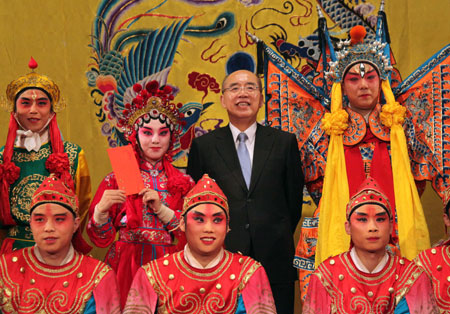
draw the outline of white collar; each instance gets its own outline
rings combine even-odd
[[[70,247],[68,252],[66,256],[62,261],[59,266],[62,266],[68,263],[73,259],[74,253],[74,249],[72,244],[70,244]],[[43,258],[37,245],[35,243],[34,248],[34,252],[36,256],[37,259],[42,263],[47,264]]]
[[[33,150],[37,153],[42,145],[48,142],[49,136],[48,126],[51,121],[55,116],[54,114],[49,118],[47,122],[42,129],[37,132],[34,132],[30,130],[26,130],[20,123],[15,113],[14,117],[17,123],[22,129],[17,129],[16,135],[15,146],[27,149],[29,152]]]
[[[247,135],[248,139],[248,144],[250,145],[254,142],[256,134],[257,127],[257,123],[255,121],[252,125],[242,132],[235,126],[230,122],[229,125],[230,129],[232,133],[233,139],[235,143],[237,142],[237,138],[240,133],[244,133]]]
[[[368,271],[368,270],[361,261],[356,252],[355,248],[353,246],[350,251],[350,255],[355,265],[360,271],[371,274],[379,272],[384,268],[388,261],[388,253],[386,252],[384,256],[380,261],[378,265],[376,266],[372,272]]]
[[[191,266],[195,268],[202,269],[209,269],[214,267],[219,264],[224,254],[224,249],[222,248],[218,255],[207,265],[204,267],[198,262],[192,254],[190,249],[189,248],[188,244],[186,244],[184,248],[184,257],[187,263]]]

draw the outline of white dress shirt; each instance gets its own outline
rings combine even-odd
[[[248,138],[245,142],[247,149],[249,153],[251,165],[253,165],[253,159],[255,143],[256,133],[257,128],[257,124],[256,122],[253,124],[242,133],[246,134]],[[229,125],[232,134],[236,149],[237,150],[239,144],[238,137],[238,135],[242,132],[237,128],[230,122]]]

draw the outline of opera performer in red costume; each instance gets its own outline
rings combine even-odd
[[[33,196],[29,211],[31,216],[30,221],[31,230],[36,243],[33,247],[24,248],[1,256],[0,261],[0,309],[2,313],[120,313],[119,295],[115,275],[111,268],[102,262],[82,254],[75,250],[72,243],[77,243],[77,238],[73,237],[80,225],[78,200],[73,191],[58,178],[52,174],[44,180]]]
[[[119,189],[114,172],[107,175],[99,186],[90,208],[90,220],[87,228],[87,232],[92,242],[99,247],[106,247],[112,244],[105,258],[105,262],[115,270],[120,284],[121,304],[125,304],[128,291],[136,271],[145,263],[183,248],[185,242],[183,233],[174,229],[178,226],[184,197],[194,184],[192,179],[175,168],[171,163],[175,144],[182,128],[181,121],[183,114],[178,110],[181,105],[172,102],[174,98],[171,87],[167,86],[160,88],[157,81],[151,81],[143,85],[139,84],[133,86],[134,99],[124,107],[119,126],[125,128],[127,138],[132,146],[139,164],[141,174],[145,187],[139,194],[126,196],[124,191]],[[114,242],[118,231],[118,240]]]
[[[276,313],[275,306],[267,276],[262,265],[249,257],[236,253],[232,253],[223,249],[224,240],[229,228],[229,211],[227,199],[214,180],[205,174],[188,194],[184,202],[180,228],[186,235],[187,243],[184,250],[153,261],[143,266],[137,273],[129,293],[124,313],[254,313]]]
[[[373,178],[368,177],[357,192],[352,197],[347,206],[345,228],[346,233],[350,235],[351,241],[351,250],[327,259],[320,265],[312,275],[302,314],[357,313],[371,313],[375,314],[388,313],[440,313],[433,297],[431,282],[423,270],[408,260],[391,254],[386,249],[387,243],[395,244],[391,234],[393,226],[393,212],[387,196],[382,192]]]
[[[24,247],[32,246],[34,242],[29,224],[30,218],[29,207],[33,194],[43,181],[52,173],[63,179],[76,193],[80,204],[79,211],[81,222],[79,230],[75,235],[79,240],[76,248],[79,252],[88,253],[92,247],[82,240],[81,234],[85,226],[91,195],[91,186],[89,173],[83,149],[77,145],[63,140],[57,122],[56,113],[63,109],[65,105],[58,86],[49,77],[34,72],[38,65],[32,57],[29,63],[31,72],[12,81],[8,86],[6,92],[6,102],[2,104],[10,111],[10,119],[8,133],[5,146],[0,149],[0,226],[6,233],[6,237],[2,242],[1,253],[6,253]]]
[[[433,287],[435,299],[442,313],[450,313],[450,238],[447,239],[438,243],[432,248],[422,251],[414,261],[419,267],[423,268],[431,279]],[[444,211],[443,218],[446,229],[450,227],[449,208],[450,210],[450,190],[447,190],[444,194]]]

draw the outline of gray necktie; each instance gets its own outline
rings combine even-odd
[[[248,188],[249,188],[251,175],[251,165],[250,156],[247,148],[245,142],[248,138],[246,134],[242,132],[238,135],[238,140],[239,142],[237,150],[238,157],[240,162],[241,168],[247,187]]]

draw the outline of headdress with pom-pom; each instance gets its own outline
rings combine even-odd
[[[137,132],[140,127],[152,119],[158,119],[167,124],[171,132],[177,135],[182,131],[182,122],[183,114],[178,110],[183,105],[180,103],[176,104],[171,101],[174,99],[171,86],[164,86],[161,90],[158,81],[150,81],[145,85],[145,89],[141,84],[136,84],[132,87],[136,93],[138,93],[131,103],[127,103],[124,110],[122,112],[122,117],[119,121],[119,127],[123,128],[128,139],[134,131]]]
[[[382,80],[387,80],[392,69],[389,58],[384,55],[384,49],[386,44],[376,40],[370,43],[364,43],[364,39],[366,35],[366,29],[362,26],[359,25],[352,28],[350,32],[350,39],[338,43],[338,47],[340,51],[336,52],[336,61],[330,63],[330,68],[328,72],[325,72],[326,77],[330,78],[335,82],[341,82],[346,73],[354,64],[362,62],[372,65],[378,72]]]

